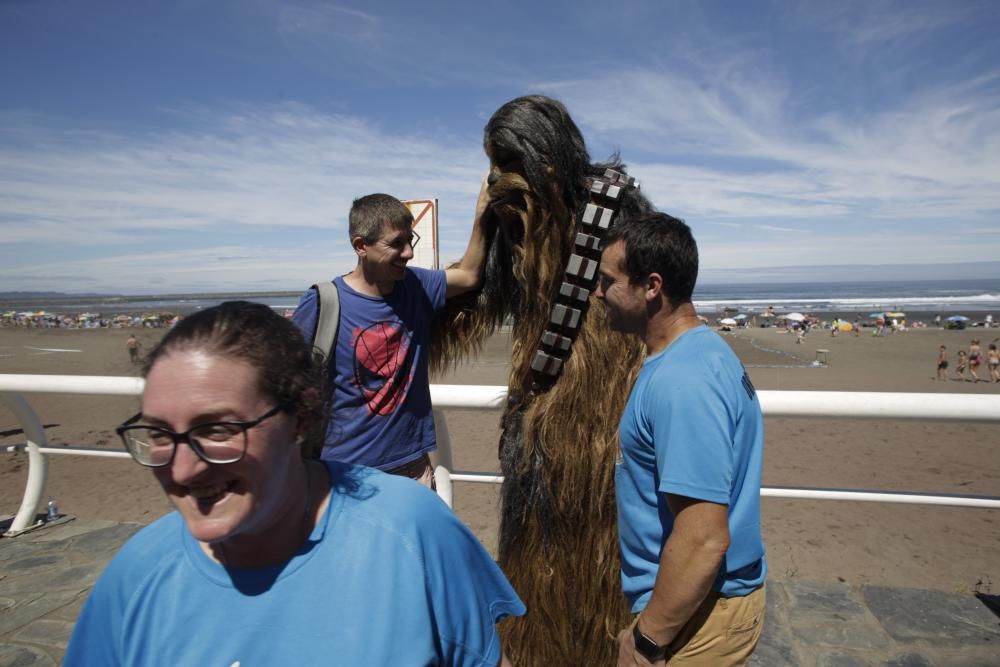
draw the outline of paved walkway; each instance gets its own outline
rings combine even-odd
[[[1000,667],[1000,595],[988,596],[841,584],[821,584],[792,579],[769,581],[767,618],[763,638],[751,664],[762,666],[854,667],[858,666],[915,667]],[[61,661],[74,621],[89,590],[116,549],[142,526],[98,521],[63,520],[54,525],[13,538],[0,538],[0,667],[55,665]]]

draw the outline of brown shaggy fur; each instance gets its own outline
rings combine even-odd
[[[525,618],[504,620],[501,629],[505,653],[519,666],[612,665],[616,654],[615,635],[630,619],[626,602],[621,592],[614,489],[614,466],[618,451],[617,424],[644,353],[640,342],[608,330],[602,306],[592,297],[570,356],[555,384],[537,387],[530,365],[548,318],[575,237],[577,216],[587,201],[588,177],[603,173],[603,165],[591,165],[586,157],[587,173],[560,174],[555,159],[547,162],[545,185],[532,189],[523,173],[510,169],[492,183],[486,225],[489,248],[484,288],[460,300],[451,300],[435,322],[431,366],[439,370],[470,355],[509,318],[512,327],[513,353],[508,403],[502,416],[501,465],[505,480],[502,491],[499,563],[529,610]],[[579,144],[576,150],[587,156],[579,133],[560,103],[536,96],[513,101],[499,110],[498,115],[515,103],[528,101],[550,112],[562,112]],[[652,209],[638,192],[631,192],[618,215],[632,215]],[[486,152],[494,156],[502,139],[488,134]]]

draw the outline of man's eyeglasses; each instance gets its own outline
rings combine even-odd
[[[179,442],[186,442],[200,459],[212,464],[228,464],[240,461],[246,452],[247,442],[247,430],[255,427],[286,408],[287,404],[279,404],[257,419],[249,421],[230,421],[201,424],[182,433],[178,433],[166,428],[135,423],[142,417],[140,412],[115,429],[128,451],[139,464],[149,467],[161,467],[170,465]]]
[[[414,231],[410,230],[410,237],[402,236],[398,237],[385,244],[395,250],[402,250],[408,244],[411,248],[415,248],[419,242],[421,237]]]

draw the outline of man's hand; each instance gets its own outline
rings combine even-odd
[[[617,640],[619,647],[618,658],[617,667],[660,667],[666,664],[665,660],[650,663],[645,657],[636,650],[633,635],[633,625],[628,626],[619,633]]]
[[[490,202],[488,176],[483,178],[475,209],[474,218],[474,225],[480,223]]]
[[[473,226],[468,246],[464,255],[457,265],[446,270],[446,298],[457,296],[480,286],[485,263],[486,251],[486,242],[482,219],[489,201],[487,180],[484,176],[476,205]]]

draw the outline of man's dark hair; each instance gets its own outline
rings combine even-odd
[[[349,238],[361,237],[366,244],[371,244],[376,241],[385,229],[409,229],[413,223],[413,216],[407,207],[399,200],[391,195],[380,193],[375,193],[358,198],[353,201],[349,217]]]
[[[322,359],[314,355],[299,331],[290,321],[263,304],[244,301],[229,301],[187,316],[170,330],[145,360],[142,375],[146,377],[159,360],[176,350],[197,350],[213,356],[225,357],[247,363],[258,371],[258,390],[273,399],[275,403],[287,405],[286,411],[297,416],[301,421],[304,439],[301,446],[304,457],[312,457],[322,445],[327,423],[327,370]]]
[[[698,274],[698,249],[690,229],[683,221],[667,214],[658,212],[634,218],[626,218],[615,224],[605,237],[602,246],[606,248],[619,241],[625,242],[625,270],[632,283],[643,280],[652,273],[658,273],[663,279],[664,290],[671,305],[675,307],[691,301]]]

